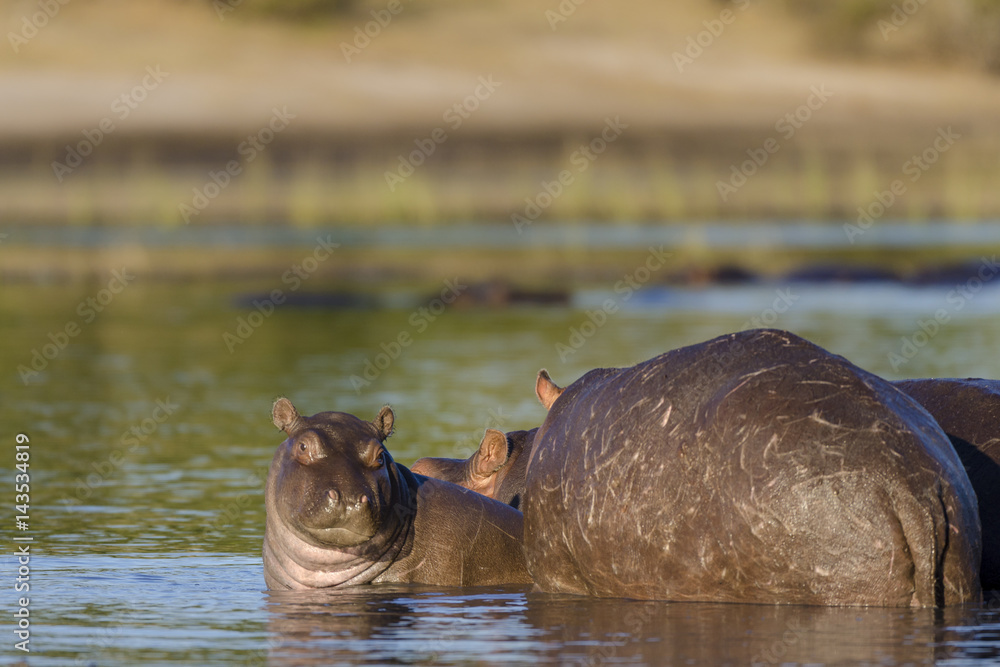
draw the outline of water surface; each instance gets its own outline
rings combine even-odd
[[[843,287],[795,285],[787,307],[775,308],[782,285],[680,289],[648,286],[626,300],[610,286],[578,291],[568,306],[450,309],[421,325],[409,300],[394,308],[362,309],[278,308],[233,345],[225,341],[251,313],[239,298],[252,288],[237,284],[136,284],[126,288],[88,322],[79,309],[101,284],[5,285],[0,296],[3,375],[0,418],[8,444],[2,479],[13,480],[13,436],[20,431],[31,437],[32,541],[32,665],[233,664],[790,664],[961,664],[980,658],[1000,658],[1000,617],[990,606],[942,610],[841,609],[595,600],[537,594],[523,587],[468,589],[398,586],[297,594],[265,592],[259,555],[264,521],[262,480],[280,435],[269,422],[271,401],[286,394],[305,414],[334,408],[371,419],[385,402],[394,405],[397,432],[387,444],[404,465],[423,455],[467,456],[488,426],[509,430],[534,427],[544,416],[532,392],[535,373],[544,366],[563,385],[595,366],[622,366],[759,321],[795,331],[885,377],[960,376],[1000,377],[1000,291],[989,284],[956,309],[946,287],[917,288],[894,284]],[[81,329],[35,373],[19,373],[69,324]],[[3,559],[3,576],[12,582],[16,563],[10,554]],[[943,308],[949,316],[928,335],[929,321]],[[14,650],[8,624],[5,658],[24,657]],[[598,312],[609,297],[620,307],[601,318]],[[409,344],[394,347],[401,333],[409,333]]]

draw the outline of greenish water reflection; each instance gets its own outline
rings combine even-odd
[[[793,659],[816,663],[876,655],[880,661],[921,662],[997,655],[995,604],[969,614],[959,609],[943,617],[918,612],[821,610],[565,599],[509,591],[366,590],[343,597],[281,599],[264,595],[259,553],[264,523],[262,479],[280,435],[270,423],[271,402],[284,393],[306,414],[334,408],[371,419],[385,402],[396,409],[397,431],[388,446],[404,465],[423,455],[468,455],[487,425],[507,429],[535,427],[544,415],[533,394],[534,374],[544,366],[564,385],[593,367],[629,365],[670,349],[739,329],[756,316],[797,332],[875,372],[889,376],[974,375],[1000,378],[1000,321],[996,295],[985,294],[952,318],[896,369],[889,357],[946,298],[940,290],[797,287],[795,305],[770,320],[776,287],[646,291],[604,318],[598,310],[611,291],[574,295],[573,307],[448,308],[431,322],[408,299],[388,297],[398,308],[346,310],[279,308],[265,318],[237,301],[252,285],[130,285],[87,323],[87,302],[103,285],[5,285],[0,293],[0,356],[5,372],[0,388],[0,423],[9,446],[19,431],[31,437],[32,620],[36,650],[30,664],[329,664],[333,654],[339,662],[385,664],[417,660],[438,664],[632,661],[645,664]],[[6,480],[13,474],[13,446],[0,465]],[[58,350],[68,323],[80,329]],[[17,367],[31,368],[34,349],[40,372],[21,374]],[[4,572],[13,579],[14,561],[8,556]],[[873,631],[858,639],[859,626]]]
[[[241,285],[135,285],[122,292],[88,323],[86,302],[102,285],[6,286],[0,298],[0,329],[4,375],[0,417],[10,440],[19,431],[32,437],[32,531],[47,553],[81,554],[152,553],[205,551],[244,555],[258,553],[263,525],[262,480],[280,435],[269,422],[270,404],[277,395],[288,395],[304,413],[335,409],[371,418],[385,402],[397,411],[397,433],[388,444],[396,459],[406,465],[422,455],[464,455],[477,446],[484,427],[531,428],[544,416],[532,393],[535,373],[544,366],[564,385],[593,367],[629,365],[664,351],[738,329],[773,300],[772,287],[739,293],[730,307],[699,311],[689,304],[709,303],[709,294],[688,293],[684,308],[671,307],[669,299],[621,309],[598,327],[593,307],[450,308],[432,320],[413,308],[347,310],[279,308],[266,317],[236,303],[247,288]],[[925,315],[919,307],[896,313],[891,294],[861,315],[824,307],[825,294],[801,291],[797,303],[775,321],[878,373],[890,376],[973,375],[1000,377],[1000,362],[992,353],[1000,336],[1000,322],[987,311],[951,319],[905,367],[893,369],[888,356]],[[69,322],[79,324],[79,332],[37,373],[22,373],[32,365],[33,350],[51,354]],[[240,319],[259,326],[239,330]]]

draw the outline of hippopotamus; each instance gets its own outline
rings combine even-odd
[[[265,491],[266,523],[263,550],[264,575],[269,590],[337,587],[382,582],[445,585],[486,585],[531,583],[521,549],[523,526],[521,513],[507,505],[446,482],[419,476],[394,462],[384,443],[393,431],[394,412],[386,405],[371,423],[341,412],[321,412],[310,417],[300,416],[288,398],[278,398],[272,409],[273,423],[287,435],[272,458]]]
[[[884,380],[789,332],[758,328],[671,351],[631,367],[592,370],[563,390],[540,373],[535,389],[549,411],[532,444],[523,505],[526,561],[537,587],[544,591],[608,597],[729,602],[932,607],[981,600],[979,573],[981,542],[976,496],[959,459],[939,424],[914,400]]]
[[[1000,380],[971,379],[920,379],[896,381],[895,385],[920,403],[935,419],[949,438],[965,468],[978,501],[983,542],[982,548],[981,581],[983,588],[989,590],[1000,590],[1000,512],[996,511],[1000,503]]]
[[[519,509],[524,491],[527,461],[526,450],[530,450],[531,443],[538,428],[527,431],[522,430],[504,433],[495,429],[487,429],[477,451],[468,460],[426,457],[417,460],[411,468],[413,472],[451,482]]]

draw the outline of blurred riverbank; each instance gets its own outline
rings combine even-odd
[[[732,222],[653,225],[542,222],[518,229],[514,225],[473,223],[426,227],[388,226],[364,228],[265,226],[193,226],[176,229],[152,227],[23,226],[10,228],[0,240],[0,280],[7,283],[26,282],[56,283],[108,279],[112,270],[126,270],[141,281],[232,281],[265,287],[293,284],[307,292],[347,290],[359,294],[397,287],[431,288],[445,276],[484,286],[480,301],[505,300],[510,290],[567,290],[573,287],[614,284],[654,255],[660,268],[653,277],[656,284],[697,285],[782,280],[842,283],[893,282],[942,285],[963,280],[1000,249],[1000,227],[992,223],[947,224],[880,221],[863,228],[853,224]]]
[[[832,53],[811,23],[779,3],[686,1],[664,5],[646,1],[623,8],[587,2],[563,17],[554,6],[511,0],[484,5],[442,1],[402,7],[387,23],[384,3],[362,3],[351,13],[313,24],[269,20],[237,7],[220,15],[209,2],[155,0],[139,5],[105,0],[66,4],[23,44],[12,44],[0,64],[0,222],[9,223],[164,226],[284,223],[302,227],[375,225],[388,222],[434,225],[468,221],[603,220],[666,223],[697,220],[768,219],[851,220],[867,209],[893,220],[979,220],[1000,218],[1000,125],[1000,82],[978,63],[944,56],[927,41],[925,57],[906,56],[939,18],[932,7],[924,8],[882,38],[879,23],[892,19],[892,9],[868,6],[865,23],[852,29],[887,54],[848,50]],[[7,24],[17,35],[38,9],[34,2],[2,2]]]

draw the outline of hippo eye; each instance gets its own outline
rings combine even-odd
[[[322,444],[314,435],[306,433],[299,441],[293,443],[291,451],[292,457],[302,465],[310,465],[326,457]]]

